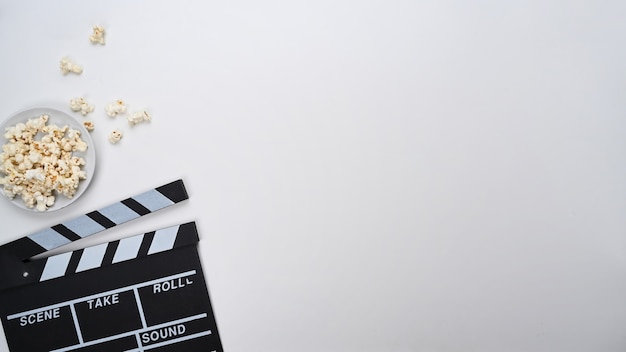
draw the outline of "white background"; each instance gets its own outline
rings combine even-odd
[[[201,235],[200,250],[224,349],[232,351],[626,351],[626,1],[533,1],[385,1],[379,0],[255,1],[0,1],[0,117],[34,106],[59,107],[69,112],[69,98],[83,96],[97,107],[92,115],[98,163],[92,184],[83,197],[66,209],[37,215],[0,201],[0,244],[182,177],[191,196],[189,201],[100,234],[84,243],[99,243],[192,220],[197,221]],[[131,111],[147,108],[153,114],[153,122],[129,128],[123,119],[111,119],[104,114],[104,105],[118,98],[126,100]],[[84,66],[84,74],[62,76],[58,63],[66,55]],[[107,30],[105,46],[92,46],[87,39],[95,23]],[[118,145],[110,145],[105,137],[115,127],[126,134]]]

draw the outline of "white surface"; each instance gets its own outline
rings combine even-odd
[[[626,1],[321,1],[228,1],[224,2],[152,1],[7,1],[0,3],[1,117],[31,106],[68,105],[70,97],[83,96],[97,107],[92,116],[99,163],[96,177],[85,195],[69,207],[50,214],[34,214],[0,202],[3,243],[178,178],[184,178],[191,200],[99,235],[88,243],[99,243],[196,219],[201,233],[201,254],[225,351],[624,351],[626,347],[626,137]],[[103,106],[117,98],[126,99],[131,111],[148,107],[154,121],[130,129],[123,120],[107,118]],[[63,76],[57,66],[65,54],[85,67],[82,76]],[[107,28],[106,46],[92,46],[87,39],[95,23]],[[122,127],[125,135],[119,145],[110,145],[105,138],[113,127]]]

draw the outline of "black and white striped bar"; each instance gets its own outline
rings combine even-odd
[[[29,276],[38,277],[40,282],[94,269],[130,260],[135,259],[189,245],[196,244],[199,240],[198,233],[194,222],[189,222],[126,238],[85,248],[78,250],[57,255],[27,263],[26,268]]]
[[[24,260],[52,249],[62,246],[112,227],[151,213],[182,201],[189,198],[182,180],[178,180],[110,205],[99,210],[94,211],[11,242],[0,247],[1,251],[19,259]]]

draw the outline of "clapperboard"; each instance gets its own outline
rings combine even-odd
[[[223,351],[205,280],[197,247],[199,239],[195,222],[190,222],[42,259],[28,259],[52,249],[183,201],[188,198],[182,179],[170,183],[0,246],[0,316],[10,351],[14,352],[63,351],[93,352],[137,351],[168,352]]]

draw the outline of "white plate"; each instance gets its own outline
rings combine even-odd
[[[85,160],[85,165],[81,168],[86,174],[87,178],[80,181],[78,188],[72,198],[68,198],[55,192],[55,203],[47,211],[54,211],[66,207],[78,199],[86,190],[94,176],[96,157],[93,141],[89,133],[84,127],[81,122],[64,112],[49,108],[33,108],[21,112],[3,121],[0,125],[0,144],[3,145],[8,142],[4,137],[7,128],[15,125],[21,122],[26,123],[28,119],[36,118],[44,114],[48,115],[49,119],[46,125],[68,126],[73,129],[80,131],[82,139],[87,143],[88,147],[85,152],[73,152],[73,155],[81,157]],[[36,208],[27,208],[19,194],[12,199],[4,195],[3,186],[0,184],[0,192],[4,198],[20,208],[37,212]],[[0,176],[5,176],[1,172]],[[41,138],[38,135],[37,139]]]

